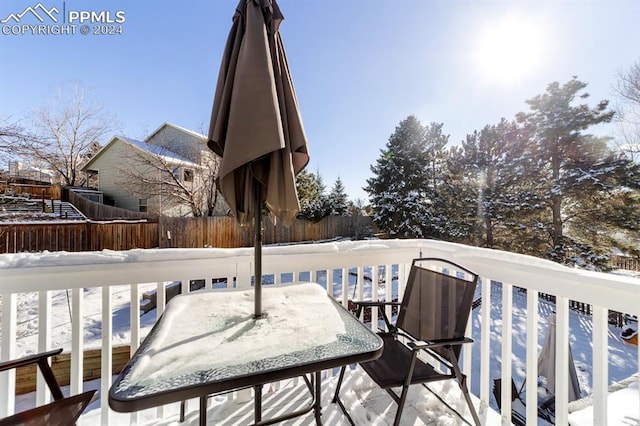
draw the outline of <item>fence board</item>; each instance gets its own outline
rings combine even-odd
[[[162,217],[159,221],[50,223],[9,223],[0,225],[0,253],[34,252],[41,251],[71,251],[127,250],[137,248],[175,247],[186,248],[218,247],[223,248],[249,247],[253,245],[253,229],[240,227],[234,218],[228,217],[173,218]],[[267,217],[263,222],[264,233],[263,244],[288,243],[323,240],[339,237],[352,237],[358,234],[359,230],[372,225],[369,217],[334,217],[325,218],[317,223],[301,220],[295,220],[289,229],[279,224],[274,225]],[[171,240],[167,239],[170,232]]]
[[[227,217],[173,218],[163,217],[159,219],[160,227],[160,247],[221,247],[226,248],[245,247],[253,245],[253,231],[252,227],[243,228],[238,225],[235,219]],[[263,244],[269,244],[319,240],[328,239],[340,236],[353,237],[358,227],[370,226],[370,218],[362,217],[338,217],[334,216],[325,218],[317,223],[300,220],[296,220],[289,229],[279,224],[273,225],[267,217],[263,221]],[[167,239],[170,233],[171,240]]]
[[[628,256],[621,256],[617,255],[612,257],[611,264],[615,268],[627,270],[640,271],[640,258],[635,258]]]
[[[149,248],[158,247],[157,234],[158,224],[153,222],[141,223],[104,223],[80,222],[82,223],[40,224],[7,224],[0,225],[0,253],[34,252],[41,251],[67,251],[71,252],[86,251],[93,251],[106,249],[115,250],[126,250],[136,248]]]
[[[133,211],[94,202],[79,195],[72,190],[68,190],[66,193],[68,200],[72,204],[87,217],[96,220],[133,219],[151,219],[154,217],[147,213]]]

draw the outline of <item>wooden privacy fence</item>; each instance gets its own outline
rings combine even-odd
[[[253,227],[242,228],[233,217],[172,218],[162,217],[159,222],[160,230],[160,247],[182,247],[187,248],[210,247],[231,248],[252,246],[254,242]],[[339,237],[356,237],[366,229],[370,229],[372,225],[370,217],[355,217],[329,216],[318,222],[312,222],[304,220],[296,220],[288,229],[280,224],[273,225],[267,217],[263,218],[263,244],[288,243],[324,240]]]
[[[625,256],[615,255],[617,256],[612,256],[611,263],[614,268],[636,271],[640,271],[640,258],[634,258],[629,256]]]
[[[49,251],[97,251],[105,249],[116,250],[127,250],[137,248],[164,248],[168,247],[189,248],[215,247],[228,248],[253,246],[253,230],[239,227],[235,219],[228,217],[175,218],[163,218],[158,221],[51,223],[36,224],[9,223],[0,225],[0,253],[7,253]],[[275,226],[265,217],[263,244],[284,243],[330,239],[337,237],[352,237],[363,234],[363,229],[370,229],[371,221],[369,217],[328,217],[316,223],[300,220],[296,220],[290,228],[286,228],[279,224]]]
[[[145,213],[128,210],[95,202],[83,197],[72,190],[65,191],[66,198],[79,210],[86,216],[94,220],[134,219],[148,219],[152,218],[152,215]],[[157,220],[157,217],[153,219]]]
[[[126,250],[136,248],[150,248],[158,246],[158,223],[105,223],[79,222],[81,223],[41,224],[14,224],[0,225],[0,253],[8,253],[50,251],[67,251],[71,252],[88,251],[96,251],[105,249],[118,250]]]
[[[47,199],[61,199],[62,187],[59,185],[55,185],[38,183],[25,179],[11,179],[11,182],[3,181],[0,182],[0,193],[11,195],[23,195],[28,194],[31,198],[38,199],[44,198]]]

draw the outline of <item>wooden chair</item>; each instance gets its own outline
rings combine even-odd
[[[473,406],[466,383],[466,377],[460,370],[458,363],[462,345],[474,341],[464,336],[478,279],[477,275],[465,268],[447,260],[434,258],[421,258],[413,260],[402,302],[357,302],[359,318],[364,307],[378,306],[389,331],[379,333],[384,342],[383,354],[378,359],[360,364],[363,369],[379,386],[387,391],[398,405],[393,426],[399,425],[409,385],[451,379],[457,380],[476,425],[480,426],[480,420]],[[346,367],[342,367],[333,401],[338,404],[353,426],[354,424],[339,396]],[[426,267],[434,264],[446,266],[460,272],[464,271],[467,278],[443,274]],[[400,309],[395,326],[387,317],[384,306],[399,305]],[[431,363],[419,355],[424,354],[431,356]],[[402,388],[399,395],[392,388]],[[443,368],[436,368],[431,364],[441,364]]]
[[[33,364],[37,364],[55,400],[51,403],[18,413],[0,420],[0,426],[21,425],[34,425],[61,426],[74,425],[86,407],[91,401],[96,391],[94,390],[68,397],[64,396],[51,367],[48,362],[48,358],[60,354],[62,348],[29,356],[19,359],[0,363],[0,371],[4,371]]]

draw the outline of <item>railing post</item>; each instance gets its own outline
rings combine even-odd
[[[379,282],[378,265],[372,265],[371,268],[372,288],[371,297],[372,301],[379,301]],[[378,316],[379,314],[377,305],[376,306],[371,307],[371,325],[373,330],[376,331],[378,330]]]
[[[130,356],[131,358],[138,348],[140,344],[140,303],[139,284],[135,283],[130,285]],[[133,412],[131,415],[130,424],[137,424],[139,417],[138,412]]]
[[[360,265],[357,269],[356,277],[357,295],[354,300],[361,301],[362,301],[364,297],[364,268]],[[364,320],[364,309],[359,319],[362,321]]]
[[[51,349],[51,306],[52,296],[51,291],[40,291],[38,297],[39,312],[38,315],[38,352],[44,352]],[[50,402],[51,394],[44,378],[38,367],[37,371],[36,400],[36,406],[44,405]],[[51,363],[51,358],[46,361]]]
[[[157,282],[156,287],[156,321],[158,321],[163,313],[165,308],[166,302],[166,287],[165,282]],[[164,417],[164,406],[159,406],[156,411],[158,419]]]
[[[556,376],[555,381],[556,385],[555,398],[555,419],[557,425],[568,424],[568,404],[569,382],[569,301],[566,297],[556,296]]]
[[[333,298],[333,286],[334,285],[333,281],[335,269],[328,269],[327,272],[326,290],[328,295]]]
[[[482,407],[488,407],[490,399],[490,365],[491,355],[490,351],[491,343],[491,280],[486,277],[481,277],[482,294],[481,297],[481,305],[480,354],[480,396]]]
[[[537,417],[538,416],[537,409],[538,401],[537,388],[538,370],[537,366],[538,352],[538,324],[539,320],[538,309],[538,302],[539,295],[538,291],[527,289],[527,316],[526,331],[527,335],[526,352],[526,381],[527,385],[526,394],[526,417],[528,426],[534,426],[538,424]]]
[[[102,287],[102,338],[101,361],[101,388],[100,392],[102,396],[100,401],[101,411],[101,425],[108,426],[110,423],[110,410],[107,397],[112,379],[112,336],[113,332],[111,287],[107,285]]]
[[[608,359],[607,355],[608,351],[608,312],[607,308],[597,306],[593,306],[593,359],[592,363],[593,385],[593,425],[602,425],[607,424],[608,410],[607,404],[608,392]]]
[[[392,293],[392,264],[387,264],[383,267],[385,267],[385,302],[391,302],[393,298]],[[392,318],[392,306],[391,305],[385,307],[388,318]]]
[[[239,263],[241,262],[237,263],[236,288],[242,290],[251,289],[251,279],[252,273],[251,269],[253,264],[249,262],[243,263],[245,262]]]
[[[404,293],[404,291],[406,286],[407,276],[406,272],[409,268],[408,264],[404,263],[400,263],[398,266],[398,300],[400,303]]]
[[[349,269],[347,268],[343,268],[342,271],[342,305],[346,308],[348,307],[349,291],[348,287],[349,281],[348,282],[349,274]]]
[[[165,282],[157,282],[156,287],[156,313],[157,317],[156,321],[158,320],[164,311],[166,303],[166,287]]]
[[[502,325],[501,338],[502,346],[501,355],[502,359],[501,364],[501,377],[502,381],[501,404],[501,416],[503,425],[511,425],[511,419],[512,405],[511,397],[512,363],[511,359],[512,351],[512,333],[513,329],[512,324],[512,313],[513,285],[504,283],[502,285]]]
[[[77,394],[82,393],[83,389],[84,333],[84,288],[72,288],[72,317],[71,321],[72,329],[71,365],[70,378],[71,394]]]
[[[17,306],[17,295],[14,293],[10,294],[1,294],[2,303],[1,320],[2,327],[1,344],[1,360],[4,361],[15,359],[16,355]],[[15,409],[15,382],[16,372],[14,368],[0,373],[0,419],[13,414]]]

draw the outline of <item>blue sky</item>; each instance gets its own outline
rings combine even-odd
[[[591,106],[601,99],[614,99],[611,88],[617,74],[640,59],[639,0],[474,1],[416,0],[278,0],[285,17],[281,29],[308,139],[311,158],[308,170],[320,172],[328,188],[340,175],[350,198],[367,198],[362,188],[371,175],[370,168],[400,121],[414,113],[423,123],[442,122],[452,144],[458,143],[466,134],[527,109],[525,100],[542,93],[551,81],[567,82],[574,74],[587,83]],[[81,35],[77,26],[76,34],[54,35],[4,34],[18,29],[3,29],[0,38],[0,118],[19,119],[46,102],[50,93],[60,84],[79,81],[115,115],[121,127],[115,133],[140,139],[166,121],[197,131],[206,132],[221,57],[237,0],[199,0],[139,2],[115,0],[41,0],[43,7],[69,11],[109,11],[113,20],[117,11],[125,12],[121,35]],[[39,1],[5,0],[0,5],[0,21],[31,6],[35,7]],[[611,134],[614,126],[605,126],[593,132]],[[20,24],[38,22],[25,16]]]

